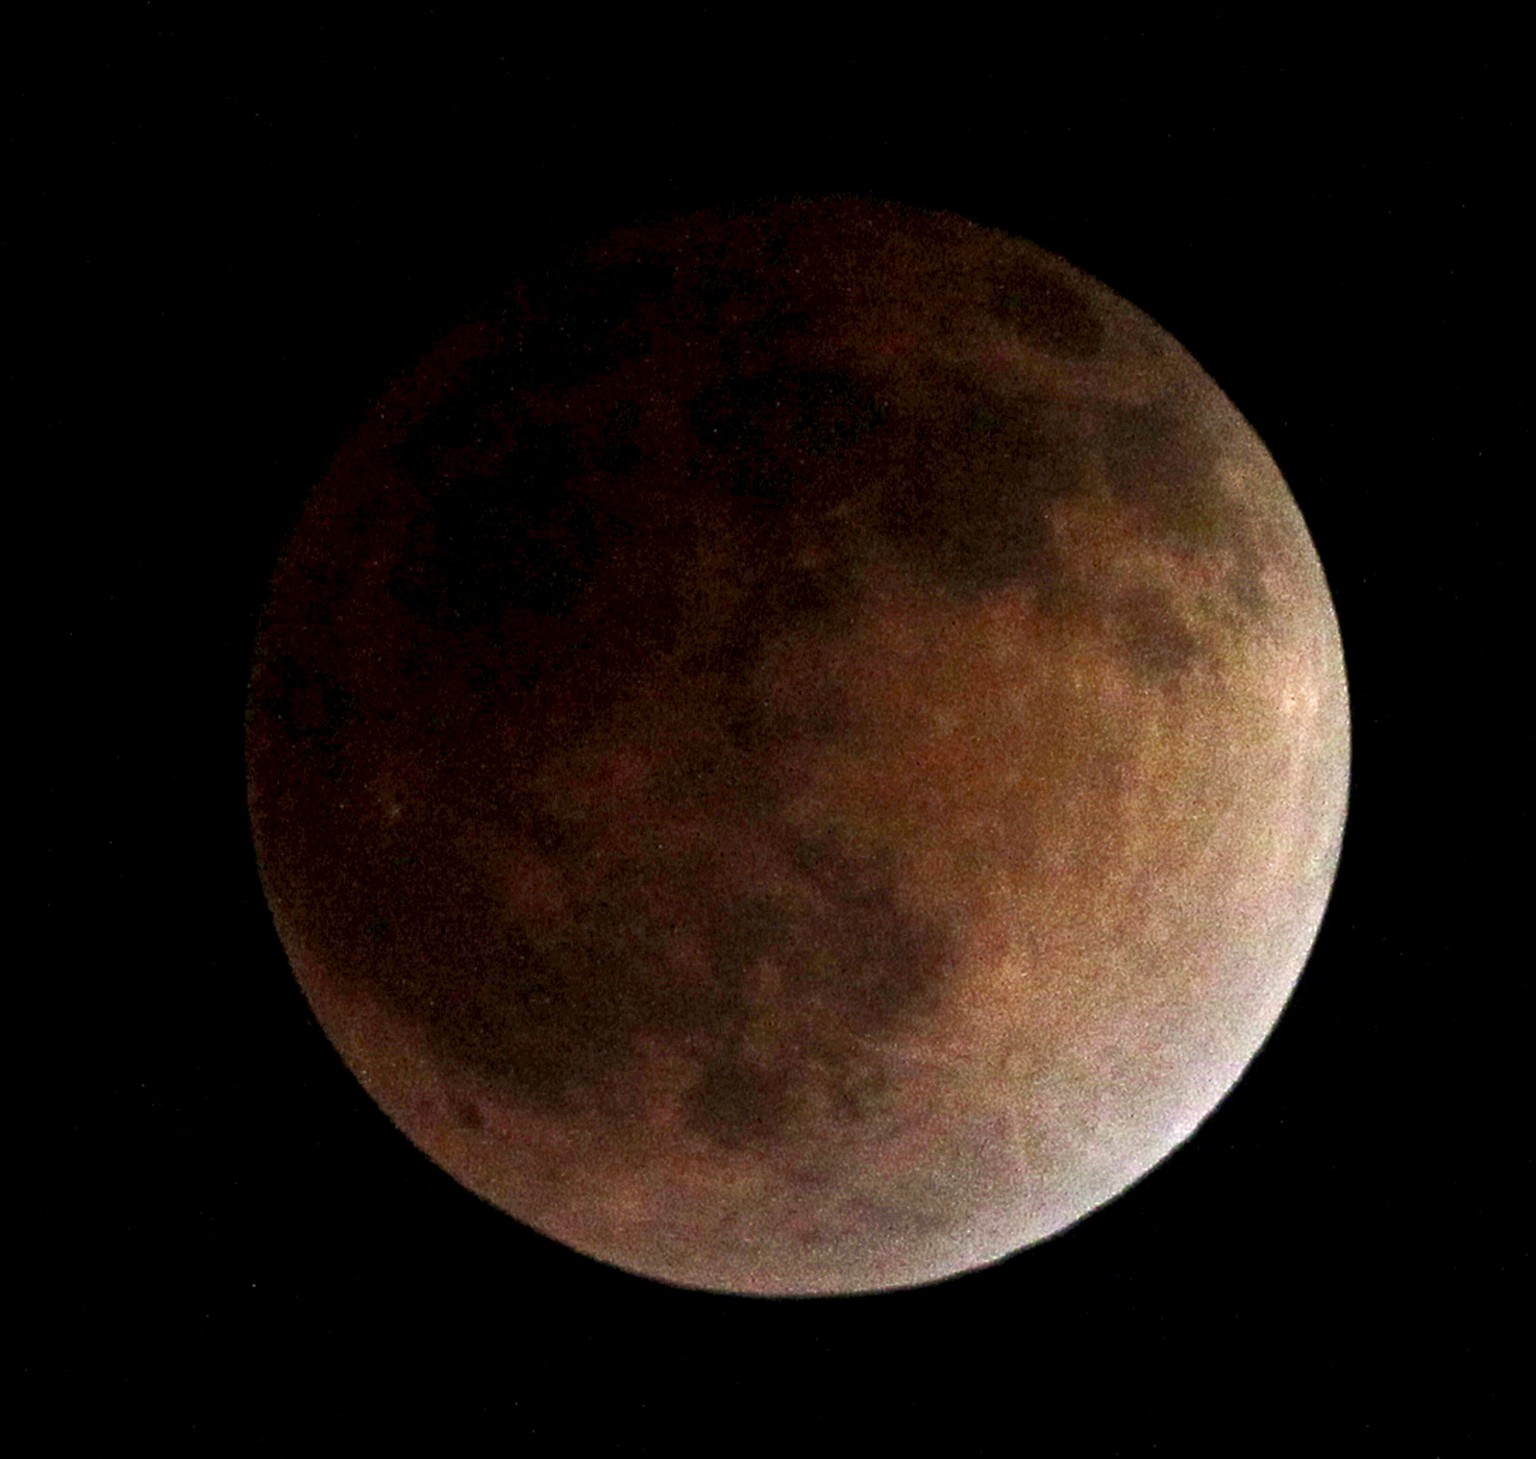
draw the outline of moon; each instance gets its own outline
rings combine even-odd
[[[386,391],[311,497],[276,570],[255,651],[247,720],[248,797],[258,864],[279,936],[315,1014],[351,1070],[402,1132],[465,1187],[524,1223],[597,1260],[680,1287],[769,1296],[850,1293],[922,1285],[995,1262],[1061,1230],[1116,1196],[1187,1138],[1230,1088],[1272,1028],[1310,952],[1334,877],[1348,795],[1349,707],[1339,632],[1323,572],[1297,505],[1259,438],[1186,350],[1137,309],[1053,253],[959,218],[850,197],[721,209],[625,228],[509,288]]]

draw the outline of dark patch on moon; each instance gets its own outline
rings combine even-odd
[[[637,402],[626,400],[617,403],[599,428],[593,456],[593,465],[597,470],[617,476],[636,472],[644,465],[646,457],[636,438],[642,419],[641,407]]]
[[[1114,615],[1120,631],[1123,650],[1132,669],[1143,682],[1160,686],[1176,681],[1206,652],[1201,643],[1176,614],[1169,595],[1144,589],[1120,599],[1115,605]]]
[[[822,457],[845,449],[878,428],[885,417],[885,404],[859,379],[838,372],[781,366],[759,375],[729,375],[711,385],[693,403],[693,424],[704,443],[732,453],[774,450]]]
[[[429,483],[459,454],[503,437],[520,389],[526,384],[526,372],[518,369],[518,358],[503,342],[454,364],[452,384],[415,419],[393,449],[405,475],[414,482]]]
[[[709,674],[719,683],[725,734],[735,747],[748,751],[780,749],[807,739],[831,740],[849,727],[852,710],[842,685],[827,679],[816,679],[787,694],[772,684],[769,654],[790,635],[804,642],[826,641],[850,624],[857,601],[859,580],[855,568],[834,561],[819,568],[798,568],[764,576],[751,589],[720,632],[695,662],[696,669]]]
[[[1140,405],[1108,407],[1097,421],[1091,444],[1100,454],[1110,488],[1118,498],[1142,512],[1145,526],[1193,561],[1223,566],[1219,589],[1225,606],[1250,623],[1262,619],[1271,608],[1248,510],[1224,491],[1220,477],[1222,449],[1202,411],[1191,401],[1187,391],[1177,387]]]
[[[816,461],[847,450],[883,426],[888,408],[869,387],[848,374],[783,366],[753,375],[728,374],[711,383],[694,400],[689,410],[695,433],[706,451],[718,456],[713,468],[724,475],[730,493],[772,507],[825,505],[823,477],[814,469]]]
[[[1220,449],[1180,393],[1175,391],[1139,405],[1109,407],[1095,426],[1094,443],[1102,455],[1111,489],[1128,502],[1143,504],[1153,516],[1152,524],[1189,551],[1207,553],[1227,545],[1237,521],[1226,507],[1217,477]]]
[[[455,1121],[463,1128],[477,1131],[484,1128],[485,1120],[478,1107],[471,1101],[464,1099],[453,1099],[452,1104],[452,1111]]]
[[[422,484],[427,503],[410,526],[407,550],[391,575],[390,592],[411,614],[437,628],[461,630],[494,626],[512,608],[554,616],[568,611],[591,577],[602,549],[601,529],[591,505],[570,488],[582,458],[573,435],[561,427],[525,422],[490,468],[438,473]]]
[[[1032,346],[1063,357],[1081,360],[1090,359],[1101,353],[1104,331],[1094,304],[1085,292],[1025,257],[1012,260],[994,285],[993,311]]]
[[[789,1138],[813,1098],[843,1122],[869,1117],[888,1082],[869,1050],[940,999],[954,948],[948,931],[907,906],[888,866],[845,850],[832,834],[811,843],[762,819],[758,830],[772,839],[779,877],[754,891],[738,887],[714,852],[682,849],[617,860],[569,842],[549,863],[568,886],[584,888],[556,927],[509,925],[504,914],[471,886],[428,888],[430,943],[367,944],[335,965],[422,1028],[441,1057],[520,1105],[556,1112],[592,1106],[620,1128],[638,1118],[628,1080],[640,1041],[659,1041],[693,1063],[697,1073],[684,1103],[689,1124],[722,1145],[764,1147]],[[787,1024],[765,1044],[753,1029],[764,1013]],[[700,950],[694,961],[679,963],[679,939]],[[693,889],[684,900],[656,896],[657,889]],[[354,889],[378,895],[378,881]]]
[[[595,269],[556,270],[508,316],[501,347],[467,365],[459,392],[438,406],[399,449],[430,505],[406,535],[410,545],[390,584],[396,599],[423,621],[447,630],[495,627],[509,610],[561,617],[580,599],[621,524],[575,481],[586,471],[608,473],[611,493],[643,517],[660,490],[641,431],[646,411],[636,398],[602,402],[603,374],[702,311],[713,323],[720,363],[706,371],[685,405],[689,427],[666,471],[702,494],[719,493],[740,513],[765,581],[783,580],[775,604],[759,604],[774,625],[793,591],[844,603],[853,595],[788,568],[791,523],[848,513],[839,568],[856,587],[863,564],[889,553],[963,603],[1025,584],[1050,597],[1064,569],[1050,537],[1050,503],[1086,489],[1099,462],[1112,490],[1145,508],[1150,526],[1194,554],[1235,545],[1236,517],[1215,484],[1216,448],[1176,395],[1146,404],[1074,411],[1028,393],[1001,400],[963,366],[942,373],[922,399],[881,390],[856,373],[807,363],[796,354],[814,334],[814,317],[788,307],[763,313],[762,282],[738,269],[707,269],[684,290],[675,263],[655,252]],[[1028,258],[1012,257],[994,277],[995,310],[1035,346],[1078,360],[1101,352],[1104,325],[1088,291]],[[593,422],[581,431],[528,416],[518,391],[560,389],[572,412]],[[1166,638],[1153,650],[1142,611],[1121,638],[1142,660],[1169,663],[1175,651]],[[1259,602],[1256,581],[1233,581],[1233,591],[1246,606]],[[754,657],[763,632],[748,632],[736,657]]]
[[[728,1149],[768,1143],[788,1122],[795,1088],[790,1067],[758,1064],[743,1056],[738,1045],[728,1047],[722,1055],[706,1065],[702,1076],[688,1097],[690,1124]]]
[[[340,772],[344,733],[357,719],[358,697],[333,674],[303,660],[294,652],[278,651],[261,663],[253,679],[253,718],[278,728],[290,743],[311,755],[319,767],[332,778]]]
[[[851,723],[846,697],[837,685],[821,684],[808,696],[800,699],[766,695],[749,679],[732,698],[732,707],[725,722],[725,732],[732,746],[748,753],[778,749],[808,740],[831,741],[846,733]]]
[[[1085,454],[1069,423],[1057,420],[1044,404],[1026,401],[1005,412],[970,388],[961,388],[950,410],[933,418],[904,422],[906,433],[886,474],[875,514],[880,529],[915,570],[965,601],[1023,582],[1038,582],[1056,571],[1046,513],[1050,500],[1082,489]]]
[[[727,1036],[717,1044],[687,1102],[690,1124],[726,1147],[770,1145],[790,1130],[811,1099],[821,1099],[836,1120],[867,1119],[889,1080],[870,1051],[883,1036],[934,1005],[941,996],[953,948],[949,932],[907,907],[890,872],[875,860],[850,856],[830,835],[815,843],[794,837],[790,853],[797,872],[785,894],[744,899],[721,909],[714,931],[715,960],[727,995]],[[774,1018],[788,1014],[788,1029],[774,1037],[766,1054],[752,1046],[750,1024],[756,1008],[747,995],[751,974],[767,966],[779,981],[770,998]]]

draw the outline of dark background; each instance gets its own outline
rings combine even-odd
[[[428,9],[385,28],[136,7],[99,27],[28,36],[9,64],[14,542],[27,591],[12,623],[25,737],[19,791],[44,813],[24,835],[11,976],[21,1095],[12,1108],[23,1405],[58,1434],[191,1435],[220,1447],[250,1433],[425,1434],[452,1453],[483,1437],[524,1452],[633,1454],[897,1444],[948,1453],[1343,1452],[1479,1454],[1511,1418],[1530,1244],[1514,1204],[1531,1159],[1513,1108],[1519,962],[1498,929],[1517,891],[1499,833],[1516,824],[1519,650],[1500,594],[1515,569],[1514,503],[1529,477],[1529,426],[1503,337],[1527,332],[1508,37],[1460,30],[1370,37],[1209,24],[1125,29],[1096,18],[1048,32],[944,13],[904,36],[826,35],[803,19],[708,12],[616,33],[594,14],[559,32],[469,25]],[[1280,1025],[1241,1083],[1190,1142],[1123,1197],[1065,1234],[996,1267],[923,1290],[853,1299],[769,1302],[671,1290],[576,1257],[479,1203],[399,1137],[341,1067],[293,983],[261,897],[245,819],[241,735],[247,661],[267,576],[304,496],[374,397],[487,290],[563,244],[640,215],[777,193],[851,190],[955,211],[1056,249],[1144,308],[1193,351],[1267,441],[1304,510],[1337,599],[1354,702],[1355,770],[1343,866],[1313,958]]]

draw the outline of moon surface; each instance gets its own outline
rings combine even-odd
[[[472,1192],[579,1252],[674,1285],[751,1294],[845,1293],[919,1285],[1002,1259],[1106,1203],[1184,1140],[1230,1088],[1272,1027],[1311,949],[1333,878],[1346,809],[1349,731],[1343,658],[1327,585],[1297,505],[1257,436],[1187,352],[1146,316],[1056,255],[958,218],[850,198],[714,211],[624,230],[547,267],[448,336],[377,404],[311,498],[276,572],[255,655],[247,725],[248,799],[262,878],[282,942],[320,1023],[369,1093],[413,1142]]]

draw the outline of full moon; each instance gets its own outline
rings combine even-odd
[[[921,1285],[1000,1260],[1105,1204],[1185,1140],[1230,1088],[1274,1025],[1311,949],[1334,876],[1348,793],[1348,698],[1336,618],[1310,535],[1275,463],[1234,406],[1182,347],[1135,307],[1052,253],[953,216],[837,197],[711,211],[616,232],[513,285],[386,391],[311,497],[277,567],[255,652],[247,719],[248,796],[258,863],[281,941],[317,1018],[351,1070],[405,1136],[473,1193],[579,1253],[670,1284],[750,1295],[848,1293]]]

